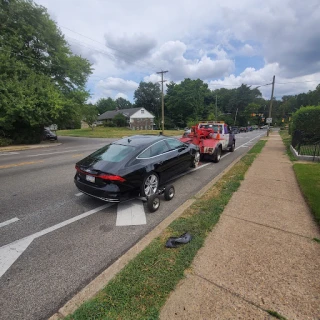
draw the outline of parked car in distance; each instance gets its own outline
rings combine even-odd
[[[138,196],[148,197],[156,193],[158,189],[174,177],[192,167],[197,167],[200,158],[200,154],[196,145],[184,143],[175,138],[171,137],[150,135],[137,135],[129,137],[123,138],[101,148],[75,164],[76,172],[74,179],[75,184],[80,191],[90,196],[98,198],[108,202],[118,202],[134,198]]]
[[[240,128],[237,126],[231,126],[230,128],[232,133],[236,134],[240,133]]]
[[[252,126],[247,126],[247,131],[253,131],[253,130]]]
[[[252,129],[255,130],[259,129],[258,125],[254,125],[253,124]]]
[[[241,132],[247,132],[247,130],[248,132],[247,127],[240,127],[239,130]]]
[[[45,128],[43,132],[43,140],[57,140],[57,135],[50,130],[51,129]]]
[[[261,129],[267,129],[268,127],[268,125],[264,125],[259,128]]]

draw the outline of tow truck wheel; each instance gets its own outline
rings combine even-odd
[[[175,194],[175,190],[173,185],[168,185],[167,187],[166,185],[164,192],[164,196],[165,200],[169,201],[172,200]]]
[[[193,160],[191,167],[193,168],[197,168],[199,164],[200,158],[200,152],[197,151]]]
[[[154,194],[149,197],[148,197],[147,201],[147,205],[148,209],[151,213],[157,211],[159,209],[160,205],[160,199],[158,195],[156,194]]]
[[[230,152],[234,152],[235,148],[235,142],[233,142],[233,143],[229,150]]]
[[[219,146],[216,154],[213,159],[213,162],[218,163],[220,161],[221,157],[221,152],[222,154],[221,147]]]

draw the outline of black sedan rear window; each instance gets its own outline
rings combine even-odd
[[[132,146],[128,146],[116,144],[110,144],[98,150],[89,156],[96,159],[111,162],[119,162],[126,158],[134,153],[136,148]]]

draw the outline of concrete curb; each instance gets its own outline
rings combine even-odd
[[[154,229],[131,248],[115,262],[111,265],[71,299],[55,314],[48,319],[53,320],[61,319],[71,314],[86,301],[92,298],[107,285],[110,280],[119,272],[157,237],[175,220],[181,216],[185,210],[189,208],[196,200],[200,198],[216,183],[221,179],[223,175],[229,171],[237,163],[247,154],[243,154],[237,158],[226,168],[196,194],[193,199],[189,199],[178,208],[169,216],[165,219]],[[253,145],[248,149],[250,150],[254,145]]]
[[[19,151],[36,149],[41,148],[45,148],[57,146],[61,145],[63,143],[51,143],[53,144],[33,145],[28,145],[14,146],[0,147],[0,152],[8,152]]]

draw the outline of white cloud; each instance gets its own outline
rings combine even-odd
[[[116,94],[115,99],[119,98],[123,98],[127,100],[128,100],[128,96],[126,94],[119,92],[120,93]]]
[[[320,19],[319,0],[300,1],[296,0],[244,0],[240,1],[230,0],[219,1],[205,0],[163,0],[146,4],[144,0],[123,0],[104,2],[100,0],[93,0],[89,2],[82,0],[36,0],[40,4],[46,6],[55,19],[70,42],[73,51],[84,56],[94,63],[94,73],[88,84],[94,99],[103,95],[115,96],[122,93],[130,98],[136,88],[131,81],[137,85],[141,81],[159,81],[158,71],[167,70],[166,79],[179,82],[188,77],[193,79],[199,78],[208,82],[214,88],[217,82],[232,85],[269,83],[276,74],[276,81],[282,81],[288,84],[276,86],[277,95],[313,90],[320,81],[319,73],[320,69],[320,35],[318,28]],[[268,97],[269,86],[260,89]],[[296,85],[296,81],[311,81],[315,82],[306,82]],[[266,63],[261,67],[261,61]],[[114,49],[107,48],[105,44]]]
[[[121,61],[126,63],[131,64],[138,60],[142,60],[144,58],[149,55],[150,51],[156,46],[156,40],[142,33],[129,35],[125,34],[121,36],[116,36],[110,32],[105,35],[106,46],[113,50],[115,57]]]
[[[110,77],[105,80],[100,80],[98,84],[99,87],[107,90],[114,91],[128,92],[134,90],[138,88],[138,84],[136,82],[129,80],[125,80],[120,78],[116,78]]]
[[[236,76],[232,74],[224,79],[211,81],[208,84],[210,89],[213,90],[220,88],[225,88],[229,89],[238,87],[242,84],[251,85],[253,88],[258,87],[265,99],[270,99],[271,93],[271,86],[273,75],[276,75],[275,84],[274,96],[279,99],[284,95],[294,95],[298,93],[307,92],[314,89],[315,85],[320,78],[320,72],[315,74],[312,76],[305,76],[292,78],[288,78],[281,76],[276,76],[282,73],[281,72],[279,66],[280,65],[276,63],[264,65],[266,66],[257,70],[253,68],[246,68],[240,75]]]
[[[238,54],[244,56],[254,56],[256,52],[254,48],[250,45],[248,44],[246,44],[238,50]]]

